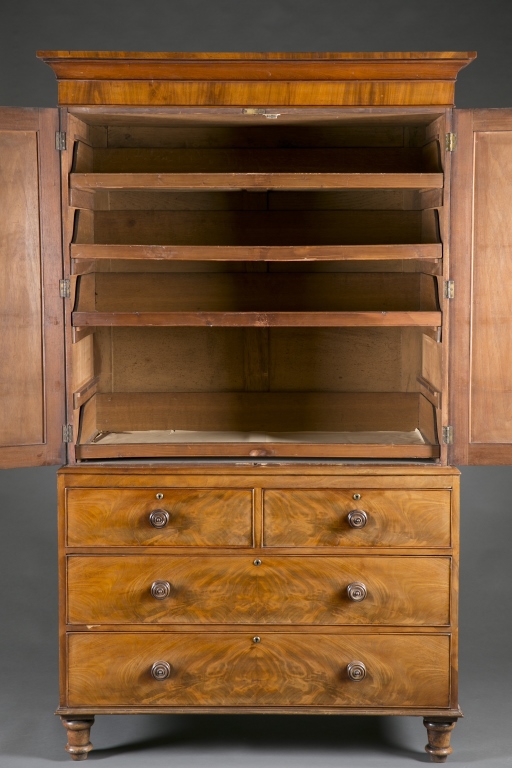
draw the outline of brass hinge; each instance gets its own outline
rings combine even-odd
[[[61,279],[59,282],[59,293],[60,297],[64,299],[66,298],[70,298],[70,279]]]
[[[452,152],[456,149],[457,143],[457,133],[447,133],[445,137],[445,147],[447,152]]]
[[[443,444],[447,444],[449,445],[453,444],[454,437],[454,433],[453,426],[449,425],[442,428],[442,434]]]
[[[444,297],[447,299],[453,299],[454,297],[454,281],[452,280],[447,280],[444,284]]]
[[[64,443],[72,443],[73,441],[73,426],[71,425],[63,425],[62,432],[62,439]]]
[[[55,138],[55,146],[57,151],[62,151],[66,149],[66,133],[62,131],[56,131]]]

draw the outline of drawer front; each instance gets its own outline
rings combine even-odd
[[[167,488],[127,489],[72,489],[67,489],[67,546],[135,546],[139,545],[178,546],[253,546],[253,492],[249,489],[171,489]]]
[[[244,706],[404,707],[449,707],[450,669],[450,638],[446,635],[353,635],[258,633],[259,642],[254,642],[252,633],[73,633],[68,636],[68,707],[105,706]],[[361,661],[366,673],[364,679],[350,679],[349,665]]]
[[[284,489],[264,491],[264,545],[270,547],[304,546],[397,547],[449,547],[451,542],[450,490],[379,490],[375,489],[349,490],[328,489],[314,490],[292,490]],[[350,515],[356,511],[364,511],[364,515]],[[362,523],[362,527],[353,527],[354,523]]]
[[[206,556],[75,556],[68,557],[68,621],[72,624],[135,624],[139,623],[184,624],[234,624],[253,623],[276,624],[379,624],[397,626],[446,626],[450,619],[450,557],[339,556],[333,557],[289,556]]]

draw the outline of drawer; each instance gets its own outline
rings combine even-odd
[[[178,489],[174,488],[118,489],[101,488],[95,489],[69,488],[67,492],[66,502],[67,516],[67,546],[135,546],[139,545],[178,546],[252,546],[253,491],[249,489]]]
[[[450,557],[342,556],[324,557],[302,556],[230,556],[88,556],[74,555],[68,557],[68,624],[135,624],[140,623],[173,624],[240,624],[244,623],[354,625],[376,624],[399,626],[447,626],[450,619]]]
[[[397,547],[449,547],[451,542],[450,490],[381,490],[377,489],[345,490],[332,489],[310,490],[293,490],[283,489],[264,491],[264,545],[270,547],[304,546]],[[355,510],[365,513],[351,515]]]
[[[127,706],[147,707],[162,706],[242,706],[260,707],[287,706],[436,708],[449,706],[450,659],[450,639],[448,635],[421,634],[350,635],[281,633],[258,632],[259,642],[254,642],[254,633],[130,633],[72,633],[68,635],[68,707]],[[364,669],[364,679],[351,679],[349,669],[355,676]]]

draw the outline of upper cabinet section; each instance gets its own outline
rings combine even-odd
[[[0,468],[63,463],[64,455],[62,429],[64,422],[64,352],[63,303],[59,295],[59,281],[62,276],[62,256],[60,214],[60,159],[55,147],[55,134],[59,127],[57,109],[19,109],[1,108],[0,113],[0,318],[1,332],[0,355]]]
[[[446,107],[453,106],[455,81],[459,71],[475,58],[475,52],[431,52],[315,53],[161,53],[40,51],[37,55],[53,68],[59,83],[59,105],[73,107],[104,106],[158,107],[162,106],[235,107],[263,108],[285,106],[296,107]]]

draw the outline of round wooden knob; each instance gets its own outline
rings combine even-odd
[[[169,597],[171,590],[171,586],[169,582],[165,581],[155,581],[151,586],[150,590],[151,594],[155,599],[162,600]]]
[[[355,602],[360,602],[364,600],[367,596],[367,589],[363,582],[353,582],[347,586],[347,592],[349,599]]]
[[[149,517],[149,521],[152,526],[159,529],[166,527],[169,522],[169,514],[166,510],[160,509],[156,509],[150,513]]]
[[[347,666],[347,673],[350,680],[355,681],[362,681],[366,676],[366,668],[364,663],[360,661],[352,661]]]
[[[365,527],[367,523],[368,517],[366,512],[362,510],[355,509],[348,513],[347,518],[349,525],[353,528],[360,529]]]
[[[154,679],[159,681],[164,680],[170,677],[171,671],[171,666],[168,662],[164,661],[157,661],[152,665],[151,670],[151,674]]]

